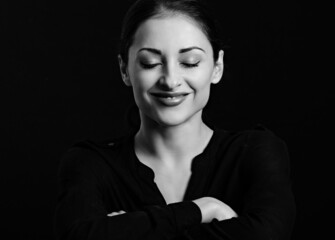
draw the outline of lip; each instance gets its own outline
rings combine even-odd
[[[182,103],[186,98],[189,93],[185,92],[153,92],[151,93],[150,93],[160,104],[171,107],[176,106]]]

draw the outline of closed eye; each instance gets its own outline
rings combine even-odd
[[[140,64],[142,68],[146,69],[150,69],[154,68],[159,65],[161,65],[161,63],[151,63],[153,64],[149,63],[145,63],[141,62]]]
[[[194,63],[186,63],[188,62],[181,63],[182,66],[186,68],[193,68],[198,67],[198,66],[200,62],[199,60],[198,62]]]
[[[160,65],[163,65],[160,63],[145,63],[141,62],[140,64],[142,68],[147,69],[152,69]],[[198,66],[200,62],[199,60],[198,62],[194,63],[190,63],[184,62],[180,64],[185,68],[193,68],[198,67]]]

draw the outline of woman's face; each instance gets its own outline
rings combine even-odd
[[[132,86],[135,100],[140,110],[142,121],[146,118],[150,119],[161,125],[168,126],[174,126],[184,123],[193,118],[197,118],[201,119],[201,114],[202,110],[208,101],[211,83],[217,83],[221,78],[223,70],[223,52],[221,51],[217,62],[213,62],[213,51],[210,43],[207,37],[198,25],[191,19],[181,15],[173,15],[160,18],[152,18],[144,22],[137,30],[135,34],[133,43],[129,50],[129,55],[127,67],[120,59],[121,69],[124,81],[127,85]]]

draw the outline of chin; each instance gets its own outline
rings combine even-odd
[[[173,119],[169,118],[171,119],[159,119],[155,121],[159,124],[157,125],[159,125],[163,127],[173,127],[178,126],[186,122],[186,120],[182,119]]]
[[[181,125],[191,120],[195,116],[197,112],[193,113],[184,113],[176,112],[174,113],[168,112],[165,113],[156,115],[156,117],[152,119],[156,122],[161,126],[166,127],[172,127]]]

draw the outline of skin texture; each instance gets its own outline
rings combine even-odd
[[[220,51],[217,61],[213,61],[213,50],[209,40],[198,24],[192,19],[182,14],[166,14],[163,16],[150,18],[139,26],[135,34],[133,43],[130,47],[128,57],[128,64],[125,64],[119,55],[119,60],[122,78],[126,85],[132,87],[135,100],[140,110],[141,126],[135,137],[135,152],[140,161],[151,168],[155,174],[155,181],[167,203],[182,201],[189,178],[192,159],[203,151],[214,132],[202,122],[202,111],[208,101],[210,94],[210,86],[219,82],[223,73],[223,51]],[[213,197],[204,197],[193,201],[200,207],[202,215],[202,222],[211,222],[214,218],[222,220],[237,216],[235,212],[227,205]],[[157,94],[176,94],[181,98],[180,103],[178,99],[157,98]],[[125,213],[122,211],[109,214],[109,217]],[[179,104],[173,104],[176,100]]]
[[[137,31],[132,45],[129,50],[129,57],[128,66],[122,67],[123,71],[123,80],[128,86],[132,86],[134,94],[135,100],[141,112],[141,117],[145,118],[149,118],[161,125],[171,126],[180,124],[187,121],[194,116],[201,118],[201,111],[207,103],[209,96],[211,83],[218,83],[221,78],[223,70],[223,52],[220,52],[220,58],[216,64],[213,60],[213,51],[209,41],[197,24],[190,19],[184,16],[177,15],[172,17],[156,18],[150,19],[143,23]],[[189,93],[184,103],[174,107],[163,107],[152,97],[150,93],[161,91],[178,92]],[[196,49],[179,54],[180,50],[189,48],[196,47],[203,49],[203,51]],[[144,48],[150,48],[161,51],[161,54],[157,54],[150,51],[142,50]],[[153,68],[145,68],[142,64],[155,64]],[[188,64],[197,64],[197,67],[192,67]]]
[[[236,212],[226,204],[214,198],[210,197],[203,197],[192,201],[194,202],[198,205],[201,211],[202,217],[202,223],[208,223],[212,221],[214,219],[216,219],[220,221],[230,219],[237,216]]]

